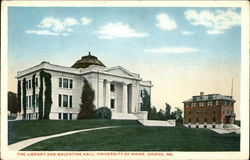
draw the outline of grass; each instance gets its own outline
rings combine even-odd
[[[117,126],[136,125],[140,125],[138,121],[132,120],[71,120],[73,121],[65,120],[24,120],[20,121],[12,121],[8,122],[8,144],[12,144],[20,141],[32,138],[37,137],[55,134],[74,130],[92,128],[107,126]]]
[[[92,131],[88,132],[83,132],[75,134],[51,139],[40,142],[23,149],[23,150],[28,151],[240,151],[240,135],[232,134],[227,134],[221,135],[207,129],[202,129],[179,127],[148,127],[137,125],[133,126],[129,125],[118,128],[109,129]]]

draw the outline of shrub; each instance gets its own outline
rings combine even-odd
[[[107,107],[100,107],[102,108],[98,108],[95,112],[95,118],[100,119],[111,119],[112,115],[112,114],[111,110]]]

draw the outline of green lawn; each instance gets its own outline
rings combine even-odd
[[[12,144],[23,140],[32,138],[42,136],[50,135],[64,132],[69,131],[81,129],[91,128],[107,126],[118,126],[135,125],[139,125],[141,124],[137,121],[133,120],[70,120],[72,121],[66,120],[25,120],[21,121],[14,121],[8,122],[8,144]]]
[[[83,132],[71,135],[56,138],[47,140],[30,146],[24,149],[26,151],[35,151],[33,150],[42,151],[240,151],[240,135],[233,134],[221,135],[207,129],[199,129],[179,127],[156,127],[134,126],[123,126],[125,127],[85,132]]]

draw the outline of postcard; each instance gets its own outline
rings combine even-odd
[[[1,160],[18,159],[143,159],[248,159],[249,151],[249,3],[242,1],[238,2],[230,1],[155,1],[49,1],[3,1],[1,15],[1,69]]]

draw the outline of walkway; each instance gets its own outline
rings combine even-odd
[[[112,128],[116,128],[121,126],[110,126],[108,127],[102,127],[86,129],[71,131],[58,134],[56,134],[48,136],[44,136],[35,138],[30,138],[32,139],[25,140],[9,145],[8,148],[9,150],[13,150],[18,151],[31,145],[39,142],[45,140],[52,138],[68,135],[77,133],[81,132],[85,132],[95,130],[107,129]]]

